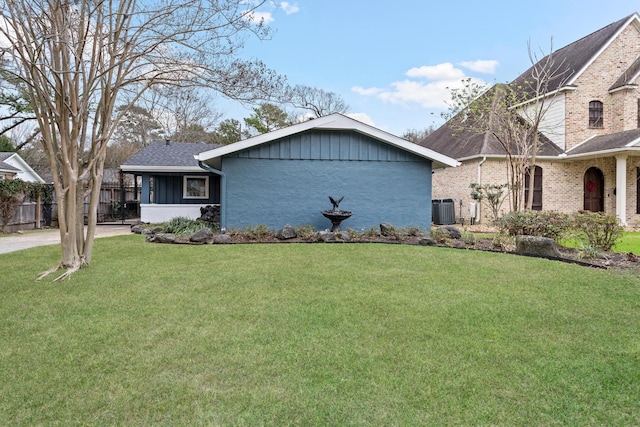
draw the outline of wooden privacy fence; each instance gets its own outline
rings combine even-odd
[[[136,186],[123,186],[117,183],[103,183],[100,192],[100,200],[98,206],[98,222],[112,222],[139,217],[139,195],[140,189]],[[10,232],[14,232],[22,230],[30,230],[39,228],[58,227],[57,203],[43,204],[38,200],[34,201],[27,198],[9,222],[6,229]],[[88,203],[84,203],[84,209],[85,223],[88,217]]]

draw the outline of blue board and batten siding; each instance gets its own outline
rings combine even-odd
[[[431,226],[431,161],[353,131],[332,131],[312,130],[224,156],[222,160],[222,168],[227,178],[227,192],[226,211],[228,227],[240,227],[261,224],[277,229],[286,224],[297,225],[311,225],[316,229],[330,228],[330,223],[320,212],[332,208],[327,196],[344,197],[340,209],[352,211],[354,215],[342,224],[342,228],[365,229],[386,221],[398,227],[415,226],[427,229]]]
[[[209,199],[193,198],[184,198],[184,174],[176,174],[143,174],[143,180],[142,197],[143,203],[148,203],[150,198],[149,192],[151,188],[150,179],[153,179],[153,203],[158,204],[199,204],[203,205],[220,203],[220,177],[211,174],[201,173],[188,173],[187,176],[209,176]]]

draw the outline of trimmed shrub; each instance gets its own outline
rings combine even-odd
[[[494,225],[498,227],[500,232],[511,236],[522,235],[527,235],[552,238],[557,242],[564,233],[568,232],[572,227],[572,223],[570,215],[565,214],[552,211],[535,211],[530,210],[508,213],[494,221]]]
[[[610,250],[621,237],[624,230],[615,215],[599,212],[591,212],[571,214],[564,214],[552,211],[522,211],[505,214],[493,223],[499,228],[500,233],[512,236],[521,235],[526,235],[553,238],[557,243],[561,238],[569,237],[576,240],[584,247],[591,247],[606,251]]]
[[[606,251],[610,250],[623,235],[624,229],[615,215],[601,212],[587,212],[573,215],[572,222],[573,236],[576,240],[581,241],[583,247],[591,247],[600,249]]]

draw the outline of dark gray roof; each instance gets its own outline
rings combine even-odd
[[[612,134],[603,135],[592,138],[568,151],[566,153],[570,156],[595,153],[599,152],[615,150],[622,150],[633,147],[638,148],[640,147],[640,128]]]
[[[127,170],[134,166],[151,167],[187,167],[198,166],[198,162],[194,159],[194,155],[222,146],[218,144],[192,143],[187,143],[171,142],[168,144],[165,142],[155,142],[144,148],[121,165],[128,166]]]
[[[634,13],[604,27],[550,54],[555,58],[556,67],[561,65],[562,69],[568,71],[564,74],[560,75],[555,79],[551,81],[548,87],[549,92],[559,89],[563,84],[571,84],[573,81],[589,62],[593,59],[603,46],[605,46],[632,17],[637,15]],[[519,85],[527,85],[523,82],[532,81],[532,75],[535,65],[533,65],[528,70],[517,78],[514,82]],[[543,62],[549,57],[547,56],[538,62]]]
[[[625,86],[634,84],[633,82],[637,76],[640,71],[640,56],[634,62],[620,77],[609,89],[611,91]]]
[[[500,142],[489,132],[480,133],[469,128],[473,128],[473,124],[462,126],[454,124],[460,122],[461,118],[467,112],[463,111],[457,116],[442,126],[419,142],[420,145],[440,153],[458,160],[468,158],[480,156],[504,156],[506,153],[504,148]],[[539,137],[540,146],[538,150],[538,155],[543,156],[557,156],[563,152],[558,146],[553,143],[540,132]],[[482,97],[490,97],[495,96],[497,92],[495,86],[482,95]],[[465,120],[472,120],[472,118],[466,118]]]

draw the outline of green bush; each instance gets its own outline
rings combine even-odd
[[[300,225],[295,228],[297,237],[304,238],[304,239],[309,238],[316,234],[316,232],[313,226],[309,224],[305,224],[307,225]]]
[[[580,242],[585,247],[592,247],[607,251],[611,249],[622,236],[625,228],[620,224],[618,219],[615,215],[599,212],[587,212],[573,215],[572,221],[573,237]]]
[[[500,232],[511,236],[522,235],[527,235],[545,237],[551,238],[558,241],[564,233],[568,232],[572,227],[572,223],[570,215],[552,211],[536,211],[528,210],[508,213],[494,221],[494,225],[497,226]]]
[[[552,238],[557,241],[567,237],[576,240],[582,247],[591,247],[606,251],[610,250],[621,237],[624,230],[615,215],[599,212],[594,213],[590,212],[585,213],[565,214],[552,211],[521,211],[505,214],[494,222],[501,234],[512,236],[521,235],[528,235]]]
[[[448,232],[444,228],[436,227],[432,227],[431,230],[430,234],[432,239],[438,243],[441,244],[445,243],[446,241],[450,236]]]
[[[213,232],[217,232],[218,230],[217,226],[214,226],[209,223],[188,218],[184,217],[174,217],[168,222],[163,225],[163,232],[170,233],[178,235],[190,235],[195,233],[203,228],[210,228]]]

